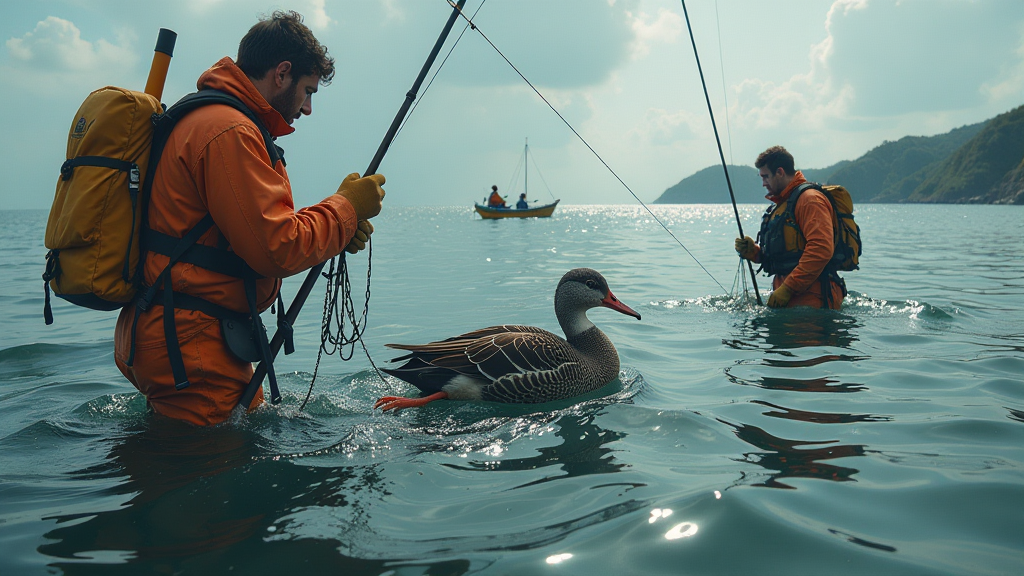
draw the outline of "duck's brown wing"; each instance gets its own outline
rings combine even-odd
[[[457,373],[493,381],[507,374],[522,374],[535,371],[546,371],[562,363],[575,361],[576,353],[564,340],[549,332],[535,327],[515,325],[503,325],[481,329],[444,340],[422,345],[387,344],[388,347],[405,350],[411,353],[394,360],[420,361],[435,367],[450,370]]]
[[[591,384],[593,380],[582,361],[566,361],[549,370],[537,371],[520,374],[508,374],[498,379],[482,390],[482,400],[507,403],[540,403],[573,397],[593,389]]]
[[[532,332],[504,332],[475,339],[466,348],[465,355],[485,377],[493,381],[510,374],[524,374],[551,370],[564,363],[578,361],[578,354],[566,341],[549,332],[539,330]]]

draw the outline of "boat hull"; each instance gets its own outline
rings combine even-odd
[[[482,218],[487,219],[514,218],[550,217],[553,213],[560,200],[555,200],[553,203],[525,209],[511,209],[491,208],[475,202],[475,210]]]

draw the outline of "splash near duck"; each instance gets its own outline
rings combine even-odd
[[[587,318],[586,310],[602,306],[639,319],[641,315],[617,299],[600,273],[588,268],[576,268],[566,273],[557,285],[554,302],[556,317],[565,335],[565,339],[540,328],[516,325],[493,326],[423,345],[387,344],[391,348],[409,351],[406,355],[393,359],[393,362],[405,361],[404,366],[382,370],[415,386],[427,395],[421,398],[386,396],[377,401],[373,407],[389,411],[421,406],[438,399],[477,400],[506,403],[540,403],[574,397],[600,388],[610,383],[619,375],[619,359],[615,347],[605,334]]]

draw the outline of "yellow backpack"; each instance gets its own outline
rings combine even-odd
[[[842,185],[822,185],[820,188],[831,202],[837,216],[838,228],[835,247],[835,253],[843,255],[843,260],[837,264],[840,271],[850,271],[859,269],[859,257],[862,253],[860,229],[854,219],[853,212],[853,202],[850,194]]]
[[[140,281],[140,264],[145,247],[140,248],[149,194],[157,164],[171,131],[180,119],[199,107],[216,104],[227,105],[245,114],[262,132],[272,162],[282,159],[282,152],[257,116],[235,97],[211,88],[187,95],[165,111],[157,98],[148,94],[108,86],[90,94],[81,107],[69,135],[67,157],[62,167],[45,234],[46,256],[44,318],[48,325],[53,322],[49,294],[51,289],[58,296],[74,304],[97,310],[115,310],[128,304],[135,295]]]
[[[139,259],[139,230],[144,215],[140,192],[150,159],[153,136],[153,117],[163,112],[159,99],[146,93],[108,86],[92,92],[77,111],[68,136],[66,160],[62,165],[45,233],[46,259],[44,316],[47,324],[53,323],[48,290],[75,304],[98,310],[114,310],[127,304],[135,294],[135,277]]]

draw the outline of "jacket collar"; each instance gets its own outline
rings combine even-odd
[[[295,129],[288,124],[282,115],[269,104],[246,75],[233,61],[230,57],[224,57],[202,74],[197,83],[197,89],[216,89],[230,94],[238,98],[259,117],[274,138],[293,133]]]
[[[778,204],[786,200],[795,188],[802,184],[807,182],[807,181],[801,171],[796,171],[793,179],[785,189],[777,195],[771,195],[773,194],[766,195],[766,199]]]

